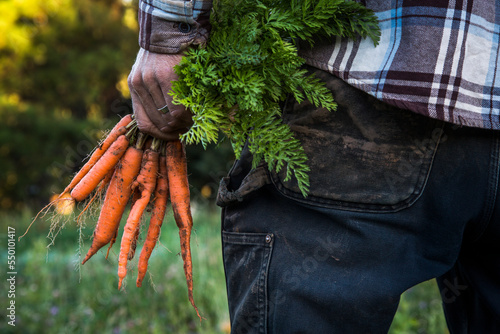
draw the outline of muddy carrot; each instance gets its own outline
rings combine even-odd
[[[81,168],[61,194],[61,195],[70,192],[90,170],[95,164],[103,155],[117,138],[124,134],[128,131],[127,126],[132,122],[133,118],[131,114],[124,117],[117,123],[98,147],[94,151],[85,165]]]
[[[130,261],[134,258],[135,253],[140,232],[140,224],[137,224],[136,230],[133,237],[129,252],[128,253],[127,260]]]
[[[190,194],[187,173],[187,162],[184,147],[179,140],[167,142],[166,155],[166,160],[170,199],[175,220],[179,230],[181,249],[181,253],[184,264],[184,269],[188,290],[188,296],[191,303],[195,309],[200,320],[202,319],[194,302],[193,293],[193,283],[192,262],[190,244],[190,240],[193,224],[190,206]]]
[[[168,180],[166,166],[166,158],[164,154],[161,154],[159,160],[159,173],[156,186],[152,211],[147,234],[143,247],[140,254],[138,265],[138,275],[136,283],[136,287],[142,287],[142,282],[147,272],[148,262],[150,257],[159,237],[161,228],[166,212],[168,197]]]
[[[97,197],[97,196],[101,194],[109,184],[114,173],[114,169],[111,169],[105,177],[101,182],[98,189],[95,193],[93,197],[88,202],[85,207],[78,216],[76,220],[77,224],[79,224],[80,219],[89,208],[94,201]]]
[[[92,192],[111,170],[113,170],[129,146],[129,140],[125,135],[121,135],[109,148],[90,170],[80,181],[71,192],[71,196],[78,202],[82,201]]]
[[[116,168],[107,190],[105,198],[95,230],[91,247],[82,263],[83,264],[101,248],[105,245],[109,243],[115,234],[126,206],[130,198],[132,191],[132,184],[136,178],[140,170],[143,152],[141,148],[143,141],[139,137],[137,146],[130,146],[125,153]]]
[[[135,203],[131,209],[124,230],[121,241],[120,254],[119,252],[118,275],[119,278],[118,289],[120,289],[127,272],[127,266],[129,253],[139,224],[144,211],[150,200],[155,188],[158,168],[158,164],[159,152],[153,149],[149,149],[144,152],[142,163],[139,175],[132,186],[133,188],[138,187],[141,192],[141,196]]]
[[[124,117],[117,123],[104,140],[95,150],[87,162],[73,178],[66,188],[56,198],[41,209],[33,219],[23,235],[19,239],[26,235],[30,228],[40,215],[44,216],[47,211],[54,205],[62,203],[69,206],[74,205],[75,201],[73,198],[68,195],[73,189],[90,170],[115,141],[119,137],[129,131],[129,127],[134,126],[135,122],[131,114]]]

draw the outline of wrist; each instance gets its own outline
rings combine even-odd
[[[202,45],[206,43],[208,39],[210,29],[209,18],[209,13],[211,6],[211,0],[207,1],[169,1],[167,4],[159,0],[141,0],[139,6],[139,45],[146,50],[157,53],[167,53],[172,54],[179,53],[192,45]]]

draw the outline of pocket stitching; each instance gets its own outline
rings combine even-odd
[[[265,241],[266,236],[273,233],[239,233],[222,230],[222,238],[224,243],[228,244],[253,246],[262,247],[264,253],[259,267],[258,280],[258,292],[256,297],[257,299],[259,316],[260,318],[258,323],[259,333],[267,334],[268,330],[268,314],[269,310],[268,295],[268,282],[270,262],[271,260],[274,242],[274,235],[269,243]],[[224,267],[226,267],[225,260],[224,262]]]

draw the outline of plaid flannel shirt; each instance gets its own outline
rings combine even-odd
[[[500,130],[500,73],[496,74],[500,63],[500,2],[492,0],[364,0],[363,4],[372,9],[378,17],[381,30],[380,44],[375,48],[371,40],[364,39],[352,40],[337,38],[333,41],[316,43],[312,49],[301,47],[300,54],[308,64],[333,73],[349,83],[387,103],[431,117],[460,125]],[[141,46],[155,52],[177,52],[189,45],[205,43],[208,36],[208,17],[211,1],[200,0],[188,1],[154,0],[140,0]],[[193,28],[179,38],[178,31],[162,30],[168,21],[189,23]]]

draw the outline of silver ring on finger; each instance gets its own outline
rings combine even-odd
[[[165,114],[169,112],[169,110],[168,105],[166,105],[158,109],[157,110]]]

